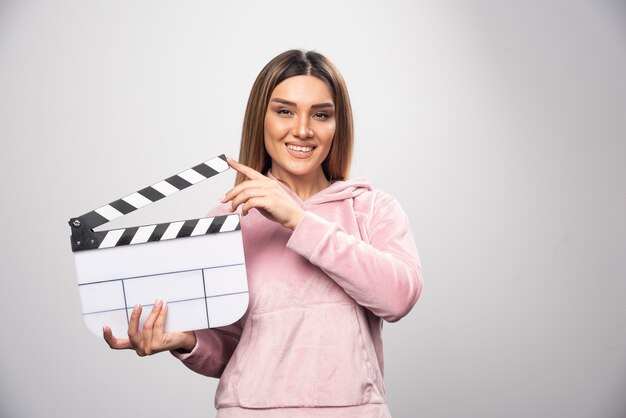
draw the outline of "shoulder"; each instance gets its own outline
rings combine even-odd
[[[398,200],[392,195],[380,189],[372,189],[354,197],[353,202],[354,212],[359,226],[362,239],[371,243],[385,243],[396,236],[404,234],[410,230],[408,216],[401,206]]]
[[[398,210],[403,211],[397,199],[392,195],[382,190],[371,187],[369,189],[365,189],[360,193],[354,196],[354,208],[357,213],[370,214],[373,216],[377,214],[382,214],[391,210],[394,212]]]

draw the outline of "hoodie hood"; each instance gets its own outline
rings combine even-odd
[[[361,194],[372,190],[370,183],[364,178],[355,178],[355,179],[343,181],[334,181],[331,185],[312,196],[308,200],[304,201],[286,185],[278,180],[278,182],[295,200],[306,205],[313,205],[336,201],[339,201],[353,198]],[[267,176],[272,179],[277,180],[269,170]]]

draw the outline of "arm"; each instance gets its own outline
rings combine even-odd
[[[165,332],[164,327],[169,306],[158,298],[140,331],[139,327],[142,305],[137,305],[132,311],[129,323],[128,339],[118,338],[112,335],[111,329],[105,326],[103,330],[103,336],[110,348],[118,350],[127,349],[133,350],[141,357],[152,355],[164,351],[169,351],[183,362],[187,367],[196,372],[211,377],[220,377],[233,352],[237,345],[241,334],[241,327],[240,322],[221,328],[182,332]]]
[[[337,224],[326,220],[308,211],[292,234],[287,246],[306,258],[326,272],[333,279],[358,303],[367,308],[376,315],[390,322],[397,321],[408,313],[416,302],[421,292],[422,286],[421,266],[416,248],[406,215],[396,200],[386,195],[380,201],[374,202],[374,211],[370,224],[365,226],[368,237],[364,236],[362,240],[348,234]]]
[[[170,352],[177,358],[187,367],[193,371],[200,374],[211,377],[220,378],[239,341],[241,333],[241,327],[238,321],[237,323],[224,327],[219,328],[198,330],[194,331],[196,339],[195,347],[189,352],[185,352],[177,350]]]
[[[372,204],[374,209],[368,225],[360,221],[363,241],[348,234],[338,225],[306,211],[291,198],[278,184],[247,166],[228,159],[230,166],[250,179],[233,188],[221,199],[222,203],[231,202],[231,211],[241,207],[244,216],[252,207],[258,209],[264,216],[294,231],[287,246],[321,268],[332,278],[359,304],[367,308],[376,315],[390,322],[397,321],[409,312],[420,296],[422,285],[421,267],[407,217],[395,199],[381,193],[375,194],[380,198]]]

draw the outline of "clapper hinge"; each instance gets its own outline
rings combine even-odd
[[[83,216],[77,218],[73,218],[68,222],[71,228],[71,243],[72,251],[74,252],[82,250],[93,249],[98,248],[101,242],[103,233],[95,232],[93,230],[86,222]]]

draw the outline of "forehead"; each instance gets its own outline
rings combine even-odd
[[[279,98],[294,102],[298,104],[313,104],[323,102],[333,102],[333,98],[331,90],[327,83],[316,77],[308,75],[289,77],[277,85],[273,91],[270,99]]]

